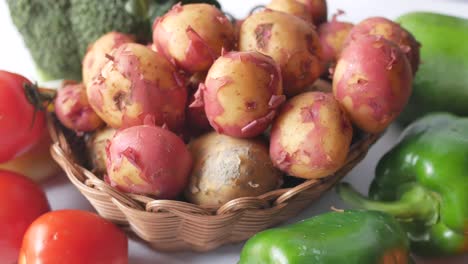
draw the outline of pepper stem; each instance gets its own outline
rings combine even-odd
[[[433,224],[438,220],[439,204],[439,200],[436,195],[418,184],[412,183],[402,186],[403,191],[398,200],[392,201],[378,201],[369,199],[358,192],[348,183],[340,183],[336,188],[337,192],[340,196],[342,200],[354,207],[364,209],[382,211],[394,216],[396,218],[401,221],[422,221],[428,224]]]

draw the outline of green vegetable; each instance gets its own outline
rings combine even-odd
[[[394,218],[389,215],[375,211],[346,211],[344,212],[330,212],[300,222],[289,226],[267,230],[257,234],[246,243],[241,253],[239,264],[267,264],[271,263],[292,264],[312,264],[316,263],[327,264],[345,263],[350,264],[369,264],[384,263],[401,264],[410,263],[409,256],[409,244],[404,232]]]
[[[468,252],[468,118],[460,118],[447,113],[434,113],[420,119],[407,128],[403,133],[401,141],[379,161],[376,171],[376,177],[372,183],[368,195],[373,199],[368,199],[355,191],[348,184],[342,184],[337,187],[338,192],[344,201],[348,202],[355,207],[383,211],[394,215],[401,223],[406,231],[411,242],[412,249],[419,255],[450,255]]]
[[[413,34],[418,41],[422,44],[421,51],[421,60],[422,62],[413,82],[413,92],[408,105],[400,116],[399,121],[405,125],[429,112],[444,111],[468,117],[468,46],[466,43],[468,39],[468,20],[460,18],[438,14],[430,13],[417,12],[405,14],[396,20],[405,28]]]
[[[177,1],[169,0],[98,0],[7,0],[13,22],[22,36],[34,60],[39,74],[42,80],[63,79],[81,80],[81,61],[89,45],[102,35],[110,31],[116,31],[134,34],[138,40],[144,43],[151,41],[151,25],[155,17],[166,12]],[[208,2],[220,6],[215,0],[188,0],[181,3]]]

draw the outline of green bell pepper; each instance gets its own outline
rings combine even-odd
[[[408,104],[397,120],[406,125],[427,113],[439,111],[450,112],[462,116],[468,116],[468,47],[467,43],[468,37],[468,20],[461,18],[439,14],[423,12],[413,12],[402,16],[396,19],[404,28],[411,32],[414,36],[421,44],[421,64],[417,73],[413,81],[413,91]]]
[[[312,264],[316,263],[327,264],[345,263],[350,264],[399,264],[412,263],[409,254],[409,243],[402,228],[392,216],[378,211],[355,211],[351,210],[342,212],[329,212],[288,226],[267,230],[259,233],[248,240],[241,253],[239,264]]]
[[[412,124],[403,132],[400,142],[384,156],[379,162],[376,169],[376,176],[371,185],[369,192],[370,200],[354,190],[347,184],[341,184],[337,186],[337,190],[343,200],[356,207],[375,210],[380,210],[391,214],[398,219],[407,233],[411,243],[412,250],[419,255],[425,256],[438,255],[454,255],[460,253],[468,252],[468,118],[462,118],[446,113],[433,113],[422,118]]]

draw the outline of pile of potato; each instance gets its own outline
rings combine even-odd
[[[58,93],[55,103],[56,115],[63,125],[86,137],[92,170],[111,185],[125,192],[136,193],[162,199],[182,199],[204,206],[217,207],[237,197],[256,196],[281,187],[284,175],[306,179],[328,177],[344,165],[355,130],[380,134],[402,111],[410,95],[412,79],[419,63],[419,44],[408,32],[397,24],[384,18],[369,18],[356,25],[338,21],[336,15],[328,23],[326,2],[313,0],[274,0],[264,8],[239,21],[231,21],[216,7],[206,4],[175,5],[169,12],[155,21],[153,27],[153,43],[138,44],[133,37],[116,32],[107,33],[91,45],[83,62],[83,84],[67,82]],[[332,72],[332,89],[316,89],[315,83],[321,76],[325,78]]]

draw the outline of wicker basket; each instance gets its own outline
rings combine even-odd
[[[181,201],[171,200],[156,200],[146,196],[124,193],[110,186],[81,165],[83,158],[83,142],[61,126],[54,117],[50,115],[49,122],[49,129],[54,142],[51,148],[52,156],[63,169],[70,180],[90,202],[101,216],[121,226],[135,235],[144,240],[157,250],[168,251],[190,250],[199,251],[208,251],[225,244],[239,242],[247,239],[256,233],[290,218],[296,215],[312,203],[333,186],[364,158],[370,146],[378,139],[379,135],[363,135],[352,144],[346,163],[338,172],[323,179],[308,180],[290,188],[278,189],[257,197],[248,197],[235,199],[218,208],[207,208]]]

